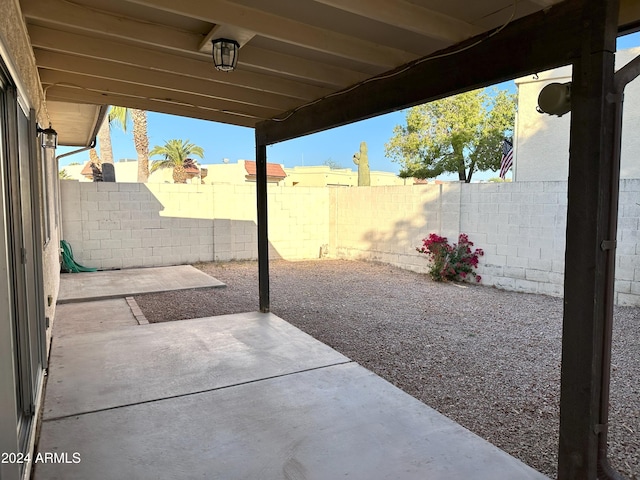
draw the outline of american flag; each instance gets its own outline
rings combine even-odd
[[[503,145],[503,152],[501,160],[501,166],[499,174],[500,178],[504,179],[508,170],[512,167],[513,161],[513,147],[512,143],[508,140],[504,138]]]

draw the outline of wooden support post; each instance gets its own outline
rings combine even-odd
[[[614,56],[617,31],[618,0],[584,0],[581,37],[582,47],[580,55],[573,63],[572,100],[569,170],[562,357],[558,478],[562,480],[576,479],[595,480],[598,475],[598,440],[602,432],[606,432],[606,418],[601,418],[603,376],[606,379],[609,366],[606,361],[610,342],[606,319],[608,310],[613,308],[608,284],[614,280],[607,277],[607,269],[615,259],[615,223],[617,219],[618,191],[611,186],[620,180],[614,164],[615,152],[614,129],[615,120],[614,85]]]
[[[266,145],[259,142],[256,135],[256,178],[257,200],[257,223],[258,245],[259,290],[259,305],[260,311],[264,313],[269,312],[270,307],[269,290],[269,249],[268,232],[267,183],[267,164]]]

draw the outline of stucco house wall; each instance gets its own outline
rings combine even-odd
[[[13,294],[15,280],[11,268],[10,243],[12,232],[6,219],[11,216],[7,197],[8,185],[4,180],[10,162],[16,163],[16,158],[8,158],[0,152],[0,380],[0,452],[18,452],[22,450],[19,444],[17,422],[20,414],[16,400],[17,383],[14,353],[17,348],[15,330],[16,322],[24,323],[24,318],[16,318]],[[45,349],[47,355],[59,286],[59,222],[56,215],[58,204],[55,197],[57,177],[54,152],[44,152],[39,160],[30,155],[28,161],[31,168],[28,175],[38,179],[34,184],[33,199],[39,198],[38,207],[42,214],[33,217],[34,227],[42,231],[42,244],[34,246],[37,254],[41,254],[42,271],[37,271],[33,258],[27,259],[26,269],[30,269],[35,276],[42,276],[44,316],[51,320],[45,335]],[[18,93],[18,101],[22,108],[20,114],[28,117],[30,110],[36,112],[37,120],[42,126],[47,124],[46,107],[33,55],[18,3],[13,0],[0,0],[0,61],[7,76],[16,86]],[[21,475],[28,479],[30,465],[24,466],[3,462],[0,466],[0,479],[15,479]],[[42,397],[42,388],[35,392],[35,406],[26,440],[26,451],[32,451],[35,440],[35,430]],[[4,131],[0,140],[3,153],[13,140]],[[33,371],[33,377],[38,385],[43,385],[43,371]],[[38,317],[35,321],[45,323],[45,319]],[[40,344],[30,348],[42,348]],[[7,106],[15,109],[15,104]]]
[[[514,181],[566,181],[568,177],[569,137],[571,112],[561,117],[540,114],[536,110],[538,95],[545,86],[553,82],[564,83],[571,81],[571,67],[563,67],[516,80],[518,91],[518,110],[516,126],[515,145]],[[640,178],[640,137],[637,133],[640,129],[640,79],[635,79],[625,89],[621,166],[621,178]],[[640,54],[640,47],[616,52],[616,68],[619,69]]]

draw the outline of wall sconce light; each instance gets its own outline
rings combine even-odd
[[[50,123],[49,128],[43,129],[38,126],[37,131],[41,136],[41,147],[46,149],[46,148],[55,150],[57,147],[57,132],[52,128]]]
[[[237,65],[238,55],[240,44],[236,41],[223,38],[220,38],[212,40],[213,52],[212,54],[215,67],[217,70],[227,72],[233,71]]]
[[[570,111],[571,107],[571,82],[565,83],[551,83],[545,86],[541,91],[538,98],[537,112],[544,113],[551,115],[556,115],[560,117]]]

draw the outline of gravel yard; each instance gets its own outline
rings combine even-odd
[[[510,292],[469,284],[435,283],[426,276],[382,264],[339,260],[292,261],[271,261],[271,308],[272,312],[378,374],[420,400],[545,474],[555,478],[557,457],[562,314],[562,299],[544,296]],[[630,479],[640,479],[640,308],[618,307],[615,311],[609,454],[614,467]],[[258,310],[257,262],[201,263],[196,267],[226,283],[223,289],[191,290],[139,296],[135,298],[150,323]]]

